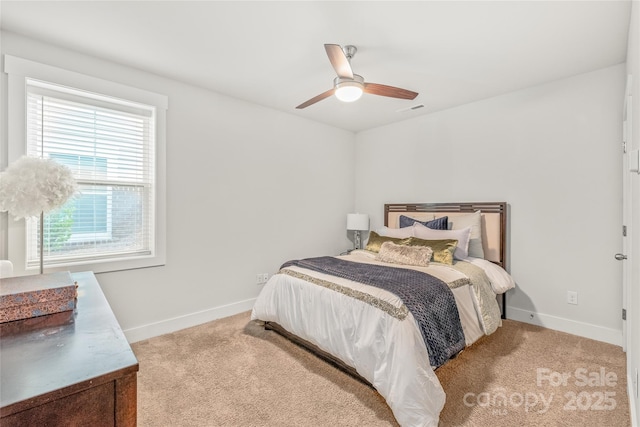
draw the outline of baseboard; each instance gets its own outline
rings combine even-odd
[[[213,308],[181,316],[168,319],[158,322],[128,329],[123,331],[128,341],[132,343],[157,336],[198,325],[211,321],[243,312],[252,309],[255,302],[255,298],[227,305]]]
[[[608,343],[622,347],[623,342],[622,331],[620,330],[608,328],[549,315],[525,310],[509,306],[507,306],[507,318],[514,320],[545,327],[551,329]]]
[[[632,377],[629,373],[627,376],[627,386],[628,390],[627,391],[629,399],[629,403],[631,423],[631,427],[638,427],[638,415],[636,411],[635,392],[633,389],[633,381]]]
[[[631,416],[631,427],[638,427],[638,413],[636,410],[636,402],[638,398],[636,396],[636,392],[633,388],[633,378],[629,372],[627,372],[627,394],[629,397],[629,412]]]

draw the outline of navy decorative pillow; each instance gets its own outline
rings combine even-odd
[[[400,228],[403,228],[411,226],[416,222],[421,224],[429,228],[439,230],[448,230],[448,216],[441,217],[430,221],[423,222],[403,215],[400,215],[399,222]]]

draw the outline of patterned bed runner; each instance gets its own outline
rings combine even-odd
[[[384,289],[398,296],[412,314],[418,324],[429,354],[431,366],[436,367],[440,366],[463,349],[465,345],[464,335],[457,308],[453,294],[446,283],[439,279],[426,273],[408,269],[369,264],[362,264],[328,256],[289,261],[282,265],[283,269],[290,266],[295,266]]]

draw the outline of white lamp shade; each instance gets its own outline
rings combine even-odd
[[[352,213],[347,214],[347,230],[355,230],[364,231],[369,230],[369,218],[368,214]]]

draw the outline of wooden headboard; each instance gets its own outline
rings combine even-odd
[[[397,203],[384,205],[384,225],[390,228],[398,228],[400,214],[422,221],[432,220],[446,215],[454,221],[456,216],[463,215],[477,211],[481,211],[482,223],[482,233],[483,249],[486,259],[495,263],[506,269],[506,242],[507,206],[506,202],[470,202],[458,203],[453,202],[449,203]]]

